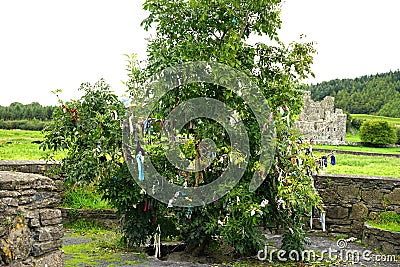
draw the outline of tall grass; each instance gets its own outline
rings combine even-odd
[[[102,199],[102,196],[95,186],[91,185],[86,186],[79,186],[81,187],[71,186],[67,187],[65,191],[65,198],[61,206],[76,209],[108,209],[113,208],[107,201]]]

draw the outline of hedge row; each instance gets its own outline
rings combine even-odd
[[[46,122],[38,120],[15,120],[11,121],[7,120],[0,120],[0,129],[4,129],[8,130],[12,129],[31,130],[41,131],[46,125],[49,122]]]

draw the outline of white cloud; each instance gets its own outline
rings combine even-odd
[[[65,100],[78,97],[78,90],[80,83],[88,81],[93,83],[103,76],[119,93],[125,90],[119,81],[126,79],[124,53],[138,53],[142,59],[145,53],[145,37],[149,35],[139,26],[146,14],[141,8],[142,0],[71,0],[67,1],[55,0],[14,0],[12,1],[0,1],[0,105],[7,105],[15,101],[26,103],[37,101],[43,104],[56,104],[56,98],[49,92],[59,87],[65,92],[62,96]],[[309,82],[314,82],[338,78],[353,77],[398,69],[400,64],[400,39],[397,35],[400,18],[396,13],[400,10],[400,1],[394,0],[371,1],[367,0],[287,0],[283,5],[282,17],[283,23],[280,35],[283,41],[298,40],[299,34],[306,34],[309,40],[316,41],[317,53],[313,69],[317,77]]]

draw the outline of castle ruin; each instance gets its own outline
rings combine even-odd
[[[304,107],[299,118],[295,123],[295,128],[299,130],[305,140],[318,144],[328,144],[335,145],[344,143],[346,134],[346,125],[347,115],[340,109],[334,109],[334,97],[326,96],[321,102],[316,102],[311,99],[311,91],[304,91],[303,98]]]

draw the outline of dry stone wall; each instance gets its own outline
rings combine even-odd
[[[63,266],[62,259],[62,254],[59,249],[61,245],[62,231],[62,211],[58,209],[62,196],[62,181],[56,177],[49,178],[38,174],[0,171],[0,265],[19,266]],[[372,218],[384,211],[394,211],[400,214],[400,179],[396,178],[356,176],[346,175],[317,175],[315,179],[315,185],[323,200],[326,212],[326,221],[327,231],[333,233],[347,234],[361,238],[367,239],[372,242],[382,239],[377,237],[376,230],[367,231],[363,236],[365,218]],[[52,166],[44,162],[12,161],[0,161],[0,170],[7,170],[43,173]],[[321,228],[319,217],[314,217],[313,228]],[[112,220],[116,219],[115,211],[112,211],[106,219]],[[68,211],[64,210],[64,219],[68,217]],[[388,240],[382,249],[388,249]],[[393,251],[398,251],[399,247],[392,247]],[[81,213],[75,215],[81,217]]]
[[[72,222],[77,219],[94,222],[99,225],[112,228],[118,226],[120,220],[120,216],[118,216],[117,211],[112,209],[92,210],[78,209],[64,208],[60,208],[62,215],[63,223],[68,223]]]
[[[0,160],[0,171],[12,171],[17,172],[32,173],[46,175],[49,170],[54,167],[55,167],[59,166],[57,162],[51,163],[41,160]]]
[[[63,232],[61,212],[58,208],[61,200],[61,188],[55,180],[38,174],[15,172],[0,171],[0,265],[17,267],[28,266],[50,266],[54,267],[63,266],[63,261],[61,249],[61,239],[63,236]]]
[[[364,224],[366,218],[375,218],[380,212],[389,211],[394,211],[400,214],[400,179],[396,178],[378,177],[370,177],[346,175],[320,175],[315,178],[315,185],[319,192],[324,202],[326,213],[326,224],[328,232],[348,234],[361,238]],[[320,225],[318,221],[314,225]]]
[[[364,226],[362,238],[362,243],[367,246],[373,248],[378,249],[383,252],[397,254],[395,255],[400,255],[400,232],[395,232],[384,230],[379,229],[372,227],[365,222]]]

